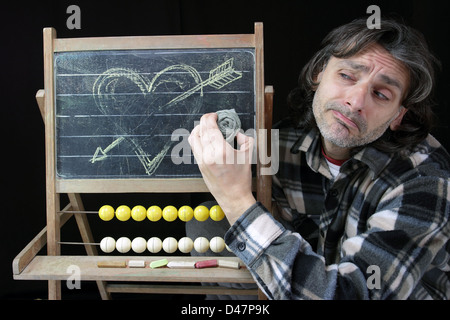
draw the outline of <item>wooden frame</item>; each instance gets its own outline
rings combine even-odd
[[[106,179],[66,180],[56,177],[55,129],[54,52],[98,50],[141,49],[218,48],[255,48],[255,71],[256,127],[259,154],[268,154],[266,149],[270,144],[270,140],[259,129],[271,129],[273,89],[269,86],[264,94],[263,37],[262,23],[255,23],[255,34],[180,36],[120,37],[57,39],[55,28],[44,28],[44,90],[39,90],[36,97],[45,125],[46,189],[47,225],[13,261],[13,269],[14,279],[35,280],[48,280],[49,288],[49,299],[61,299],[61,280],[67,279],[68,275],[64,273],[66,264],[74,261],[83,268],[81,280],[96,280],[103,300],[110,298],[110,292],[122,292],[128,290],[123,286],[109,287],[104,281],[112,280],[125,281],[145,281],[226,282],[254,282],[247,269],[224,271],[220,275],[212,270],[194,270],[194,275],[180,279],[163,270],[136,277],[129,268],[126,275],[113,269],[100,273],[91,265],[95,259],[114,259],[114,257],[97,256],[96,247],[88,244],[94,242],[93,237],[85,214],[79,213],[84,211],[80,193],[195,192],[209,192],[201,178],[189,179]],[[88,256],[78,257],[60,257],[60,227],[73,215],[75,216]],[[239,291],[221,288],[200,290],[187,287],[173,289],[156,286],[146,286],[141,291],[135,286],[129,286],[129,292],[185,292],[196,293],[200,292],[234,294],[248,294],[249,290]],[[257,159],[257,175],[253,185],[258,198],[267,208],[271,208],[271,176],[260,175],[262,166]],[[68,193],[70,203],[61,211],[59,198],[61,193]],[[48,256],[35,256],[46,243]],[[51,269],[44,267],[50,263],[59,267]],[[156,257],[142,257],[150,261]],[[127,259],[121,255],[120,259]]]

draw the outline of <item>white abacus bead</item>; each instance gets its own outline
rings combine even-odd
[[[203,253],[207,251],[209,248],[209,241],[207,238],[203,237],[197,237],[194,242],[194,246],[195,250],[199,253]]]
[[[187,237],[182,237],[178,242],[178,249],[183,253],[190,253],[192,250],[194,246],[194,244],[191,238]]]
[[[129,238],[125,237],[120,237],[116,242],[116,249],[121,253],[127,253],[131,248],[131,241]]]
[[[176,239],[172,237],[169,237],[165,238],[162,244],[163,248],[163,250],[167,253],[172,253],[176,251],[178,246],[178,243]]]
[[[135,237],[137,238],[134,238],[131,244],[131,246],[132,250],[136,253],[142,253],[146,250],[147,246],[147,242],[144,238],[140,237]]]
[[[147,243],[147,249],[152,253],[157,253],[161,251],[162,247],[162,242],[160,238],[156,237],[153,237],[149,239]]]
[[[219,253],[223,251],[225,247],[225,243],[223,239],[223,238],[216,236],[217,237],[213,237],[210,241],[210,249],[215,253]]]
[[[116,247],[116,241],[111,237],[106,237],[101,240],[100,245],[101,250],[106,253],[110,253],[114,251]]]

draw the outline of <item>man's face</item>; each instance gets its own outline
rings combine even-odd
[[[326,66],[316,79],[319,83],[313,101],[313,112],[320,131],[324,139],[339,147],[348,148],[366,145],[378,139],[390,126],[393,131],[399,125],[406,109],[400,106],[408,88],[408,71],[403,64],[388,53],[385,49],[378,45],[373,45],[360,53],[347,59],[330,58]]]

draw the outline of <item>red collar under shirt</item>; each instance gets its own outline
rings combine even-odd
[[[326,159],[329,166],[330,171],[334,178],[338,175],[339,171],[341,165],[349,159],[339,160],[337,160],[330,157],[325,154],[323,147],[322,146],[321,151],[322,153],[325,158]]]

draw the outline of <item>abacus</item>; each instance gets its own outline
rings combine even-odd
[[[163,103],[157,109],[184,107],[190,109],[180,118],[179,111],[154,115],[154,124],[164,115],[169,123],[173,119],[199,119],[201,114],[218,110],[201,109],[203,99],[207,99],[207,95],[230,87],[229,95],[234,94],[235,104],[246,94],[253,99],[250,112],[242,115],[254,124],[257,140],[257,155],[269,155],[270,137],[267,132],[271,127],[273,88],[264,86],[263,61],[263,38],[262,23],[255,23],[255,34],[176,36],[150,36],[60,39],[53,28],[44,28],[44,89],[38,91],[36,97],[45,125],[47,225],[13,260],[13,278],[19,280],[48,280],[49,299],[61,299],[61,281],[68,280],[67,268],[75,264],[80,270],[81,281],[96,281],[102,299],[111,299],[111,292],[249,294],[248,290],[238,290],[219,288],[203,288],[199,286],[176,286],[164,285],[173,282],[199,283],[206,282],[254,283],[251,273],[234,257],[200,257],[177,256],[175,251],[204,250],[207,242],[217,251],[226,250],[222,238],[208,239],[176,239],[169,236],[164,239],[130,239],[125,235],[119,238],[106,237],[95,242],[87,217],[90,212],[84,209],[82,194],[172,193],[208,193],[207,188],[202,178],[187,169],[178,176],[173,176],[173,167],[161,165],[173,149],[173,143],[150,139],[167,136],[167,134],[152,135],[134,131],[141,127],[151,133],[154,126],[144,122],[127,124],[125,120],[114,122],[120,115],[108,116],[109,110],[119,110],[115,104],[125,95],[110,98],[131,82],[138,90],[132,101],[148,98],[149,93],[154,93],[158,84],[167,84],[173,74],[193,80],[192,87]],[[77,69],[94,68],[76,76],[70,85],[78,89],[90,83],[90,94],[79,94],[81,100],[87,96],[95,102],[97,113],[66,115],[64,101],[72,99],[73,94],[67,92],[60,73],[73,64],[70,59],[76,56],[91,55],[90,61],[111,56],[107,64],[113,64],[113,57],[130,57],[130,61],[120,60],[123,64],[136,63],[136,57],[155,54],[173,56],[177,54],[188,62],[173,64],[153,73],[152,80],[130,67],[114,67],[106,71],[96,71],[98,66],[82,65]],[[61,256],[61,242],[60,227],[73,216],[75,217],[87,256]],[[271,165],[263,161],[257,156],[256,171],[252,187],[258,200],[271,209],[271,176],[260,174]],[[69,130],[85,130],[94,123],[98,126],[94,134],[83,143],[73,142],[71,149],[62,141]],[[162,285],[129,285],[115,286],[107,281],[142,282],[158,282]],[[208,71],[200,72],[187,63],[196,57],[203,58],[195,66],[210,64]],[[149,111],[144,114],[122,114],[119,118],[148,121]],[[250,57],[250,71],[237,70],[240,56]],[[128,214],[127,208],[113,208],[115,219],[125,219]],[[89,147],[92,153],[72,155],[71,150]],[[93,212],[106,219],[112,208],[104,208]],[[112,134],[106,132],[104,118],[113,119],[110,126],[115,130]],[[79,100],[75,107],[90,110],[92,104]],[[64,208],[60,207],[60,194],[67,194],[69,202]],[[161,149],[157,155],[151,155],[146,149],[155,145]],[[63,135],[61,127],[76,120],[81,128],[66,126]],[[141,100],[137,105],[127,104],[127,113],[142,105]],[[250,86],[240,89],[239,83],[248,78]],[[47,255],[37,255],[43,246],[47,244]],[[62,56],[67,58],[67,64],[57,65]],[[142,256],[126,255],[130,251],[141,252]],[[212,60],[221,55],[225,58],[217,63]],[[141,208],[136,208],[136,217],[143,214]],[[174,212],[167,212],[167,219],[174,218]],[[116,175],[107,174],[120,167]],[[187,100],[195,95],[196,103]],[[182,139],[187,133],[183,131],[178,137]],[[93,140],[100,142],[96,145],[89,145]],[[99,245],[104,254],[97,254]],[[152,102],[159,101],[155,93]],[[97,78],[91,80],[93,73]]]
[[[215,253],[221,253],[226,247],[229,252],[232,252],[225,244],[223,237],[219,236],[215,236],[209,240],[204,237],[199,237],[194,240],[188,237],[183,237],[178,240],[172,237],[167,237],[162,240],[157,237],[151,237],[147,240],[142,237],[136,237],[131,241],[127,236],[122,236],[116,240],[113,237],[107,236],[97,243],[89,243],[91,245],[97,245],[105,253],[112,253],[115,249],[120,253],[127,253],[131,251],[139,254],[144,253],[148,248],[148,252],[156,254],[162,251],[166,253],[171,254],[178,250],[184,254],[190,253],[193,249],[200,253],[204,253],[209,249]],[[185,223],[193,219],[200,221],[204,221],[210,218],[214,221],[220,221],[226,217],[219,205],[214,205],[209,209],[201,204],[194,209],[189,206],[182,206],[178,209],[171,205],[167,206],[162,209],[156,205],[152,205],[147,209],[141,205],[134,206],[132,210],[128,205],[120,205],[115,209],[109,205],[104,205],[99,209],[98,214],[99,218],[104,221],[110,221],[114,219],[125,222],[131,219],[140,222],[147,219],[153,222],[156,222],[162,219],[171,222],[179,219]],[[59,244],[77,245],[80,244],[84,245],[89,244],[82,242],[74,242],[60,241]],[[96,214],[98,211],[85,211],[76,213],[91,214]]]

